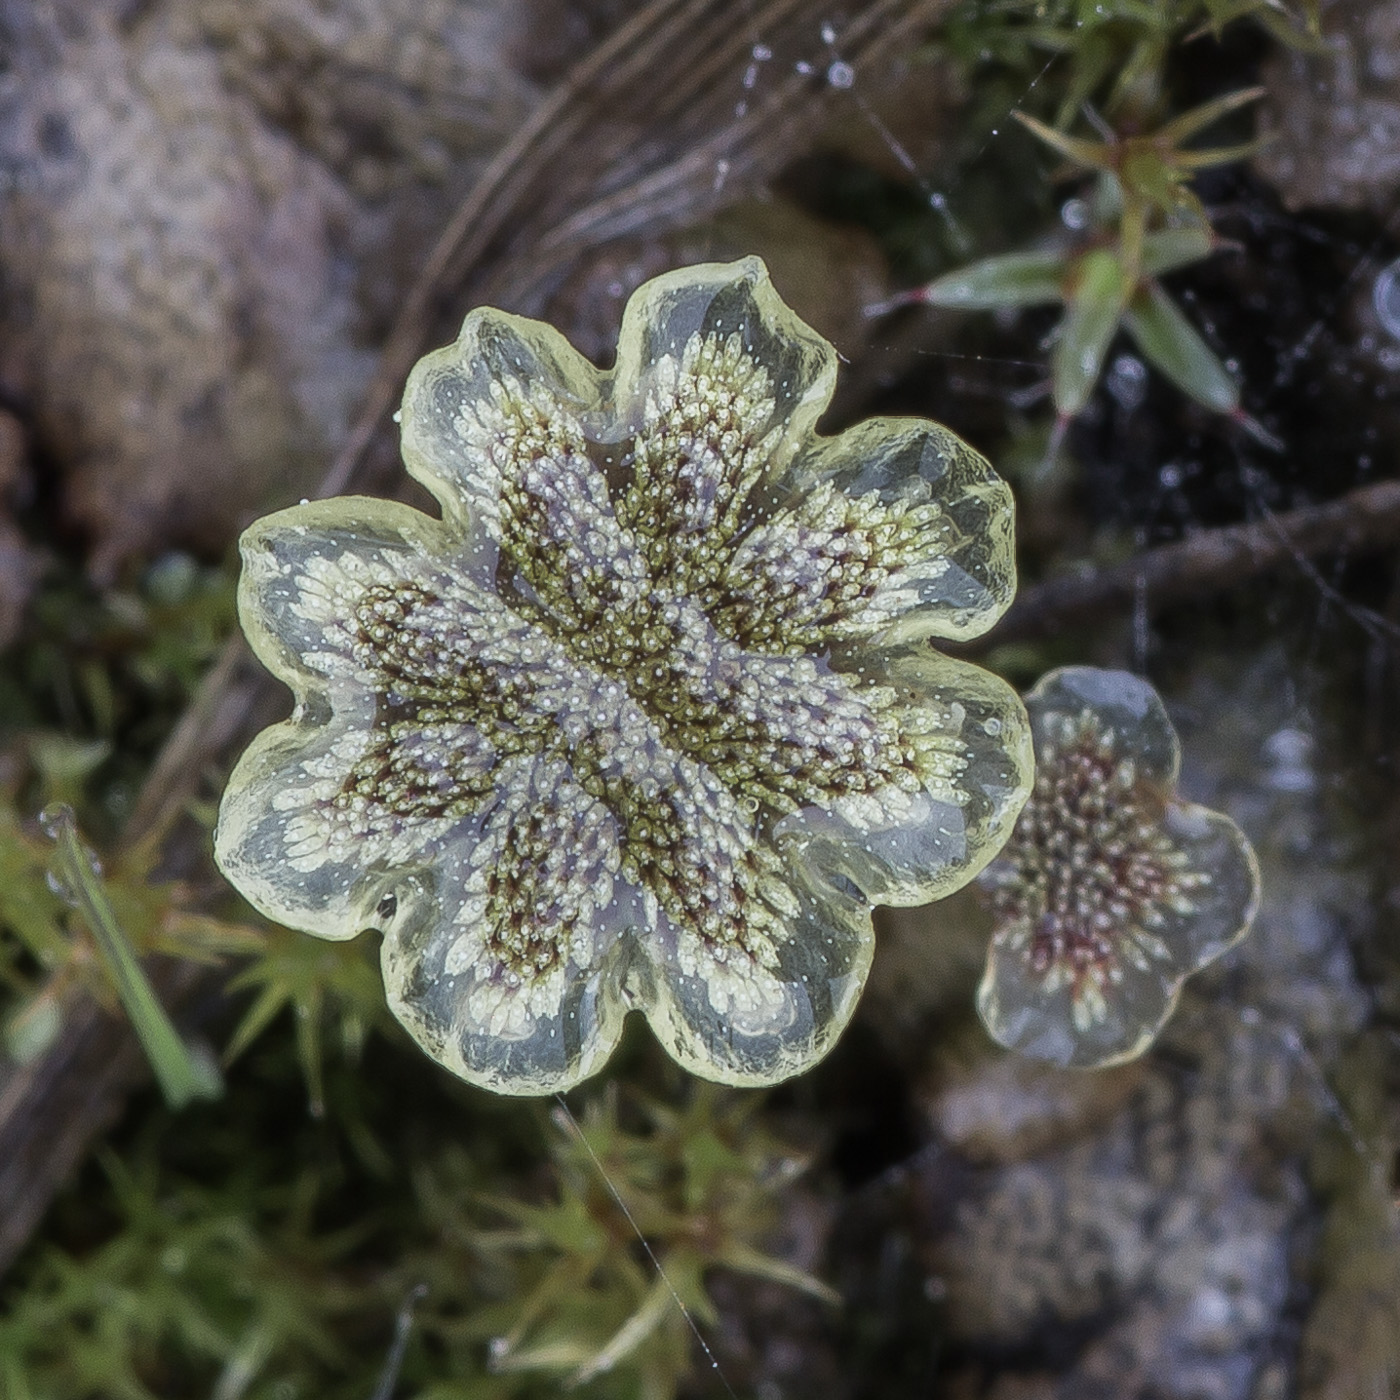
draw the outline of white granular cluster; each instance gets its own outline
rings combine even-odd
[[[620,518],[639,532],[651,568],[685,592],[702,589],[722,565],[741,516],[760,481],[777,466],[773,450],[781,429],[774,426],[776,404],[769,374],[747,351],[741,334],[693,336],[678,354],[663,355],[658,361],[634,449],[633,480],[618,505]]]
[[[953,532],[940,507],[930,502],[882,502],[874,491],[854,500],[824,482],[793,507],[780,511],[750,532],[739,545],[712,594],[717,615],[745,645],[780,651],[806,651],[815,639],[838,641],[870,636],[917,602],[917,585],[940,577],[948,567],[947,552]]]
[[[596,916],[609,903],[620,863],[617,823],[606,807],[574,783],[560,760],[517,757],[501,765],[502,795],[484,824],[480,840],[471,854],[466,896],[453,921],[461,931],[446,954],[445,971],[453,975],[484,966],[491,970],[472,987],[470,1012],[475,1022],[492,1035],[517,1036],[526,1033],[536,1018],[557,1009],[570,965],[587,965],[596,951]]]
[[[561,1093],[598,1070],[638,1011],[682,1067],[729,1084],[775,1084],[826,1055],[853,1013],[872,961],[874,906],[927,904],[966,884],[1006,839],[1031,783],[1031,725],[1006,682],[925,643],[986,632],[1014,595],[1013,500],[987,461],[942,426],[919,418],[875,419],[828,437],[816,431],[835,389],[837,352],[783,303],[757,258],[666,272],[627,300],[612,368],[593,366],[549,326],[484,306],[469,313],[456,343],[425,355],[409,374],[400,415],[404,464],[442,513],[355,495],[299,504],[254,523],[241,539],[240,619],[256,656],[294,693],[290,717],[265,729],[239,758],[221,798],[214,857],[229,880],[266,917],[330,940],[378,931],[387,1004],[428,1055],[467,1081],[507,1093]]]
[[[466,503],[500,548],[494,580],[427,568],[386,550],[314,558],[298,576],[294,612],[322,632],[308,663],[334,683],[361,684],[374,696],[373,720],[302,760],[302,782],[285,793],[288,854],[301,871],[348,858],[353,848],[386,865],[471,823],[477,834],[447,970],[487,967],[473,985],[475,1020],[515,1036],[560,1004],[570,967],[586,966],[607,930],[616,887],[626,884],[656,937],[674,940],[682,973],[707,978],[712,1002],[723,1015],[759,1017],[775,998],[777,936],[799,902],[765,833],[778,816],[806,807],[839,810],[849,822],[897,821],[924,788],[955,795],[962,745],[890,688],[867,683],[805,653],[844,638],[871,634],[911,601],[914,582],[935,576],[949,528],[937,506],[817,489],[796,506],[765,505],[761,491],[776,448],[774,384],[737,334],[700,336],[658,362],[620,480],[611,485],[581,424],[546,395],[507,375],[459,416],[456,428],[481,467],[471,478]]]

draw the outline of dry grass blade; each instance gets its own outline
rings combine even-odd
[[[450,300],[456,313],[485,300],[528,315],[539,311],[546,289],[569,262],[610,239],[644,229],[653,234],[676,228],[751,190],[802,150],[821,109],[838,94],[825,77],[836,50],[856,74],[898,48],[913,27],[947,6],[949,0],[873,0],[827,43],[822,0],[654,0],[582,62],[492,163],[442,234],[404,302],[353,430],[321,485],[320,495],[338,494],[357,484],[371,442],[391,411],[409,369],[434,331],[439,304]],[[766,66],[784,75],[767,88],[744,89],[741,78],[750,55],[760,47],[772,54]]]

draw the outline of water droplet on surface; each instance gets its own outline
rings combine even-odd
[[[191,556],[181,551],[171,551],[157,559],[147,571],[145,582],[148,593],[158,603],[170,606],[176,606],[190,597],[198,581],[198,564]]]
[[[1071,198],[1062,205],[1060,215],[1063,225],[1072,230],[1081,230],[1087,226],[1091,216],[1090,207],[1085,200],[1078,198]]]
[[[1373,303],[1378,316],[1387,333],[1396,340],[1400,340],[1400,258],[1388,264],[1377,276],[1373,290]]]
[[[1305,731],[1294,727],[1286,727],[1276,731],[1264,743],[1262,753],[1268,769],[1265,779],[1266,785],[1278,792],[1302,793],[1312,791],[1317,784],[1312,762],[1314,746],[1313,737]]]
[[[851,88],[855,80],[855,73],[850,64],[838,60],[830,65],[827,71],[827,80],[831,87],[842,90]]]
[[[45,873],[45,883],[49,890],[62,901],[72,907],[76,907],[78,902],[73,892],[66,882],[59,877],[54,871],[50,870]]]
[[[73,809],[67,803],[57,802],[45,807],[39,814],[38,820],[41,828],[50,839],[58,840],[74,821]]]
[[[1131,355],[1123,354],[1115,358],[1106,380],[1106,385],[1111,395],[1125,413],[1131,413],[1141,405],[1146,394],[1147,384],[1147,370],[1142,361]]]
[[[0,1032],[0,1043],[10,1058],[20,1065],[30,1064],[39,1058],[54,1044],[63,1027],[62,1014],[53,998],[40,994],[8,1019]]]

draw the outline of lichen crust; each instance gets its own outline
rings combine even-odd
[[[1160,698],[1150,684],[1126,672],[1071,666],[1047,674],[1027,697],[1036,751],[1036,783],[1007,844],[979,880],[997,923],[978,995],[979,1014],[995,1039],[1008,1048],[1067,1067],[1100,1067],[1130,1060],[1145,1051],[1172,1013],[1185,979],[1235,945],[1250,929],[1259,901],[1259,872],[1251,845],[1232,819],[1176,796],[1179,742]]]
[[[1004,841],[1030,785],[1030,737],[1022,705],[1001,680],[931,650],[930,638],[974,638],[996,621],[1014,593],[1011,495],[986,462],[946,429],[925,420],[876,419],[828,439],[814,432],[834,388],[835,352],[778,299],[758,259],[683,269],[645,284],[626,306],[614,369],[598,371],[550,327],[487,308],[471,313],[456,344],[426,356],[409,376],[401,418],[407,468],[441,502],[441,521],[394,503],[351,497],[295,506],[256,523],[242,539],[241,621],[257,654],[295,693],[293,716],[256,739],[229,779],[214,842],[221,869],[264,915],[329,939],[380,929],[386,994],[396,1015],[432,1056],[465,1079],[506,1093],[555,1093],[597,1070],[616,1043],[627,1011],[642,1011],[673,1056],[700,1075],[734,1084],[772,1084],[823,1056],[851,1015],[872,955],[871,905],[927,903],[972,879]]]

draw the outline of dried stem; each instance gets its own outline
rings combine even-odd
[[[1275,515],[1248,524],[1201,531],[1177,542],[1154,548],[1111,567],[1049,579],[1023,590],[1006,616],[986,640],[989,645],[1040,638],[1092,623],[1139,605],[1152,612],[1180,602],[1217,593],[1289,563],[1331,553],[1355,556],[1400,543],[1400,482],[1386,481],[1357,489],[1334,501]]]

